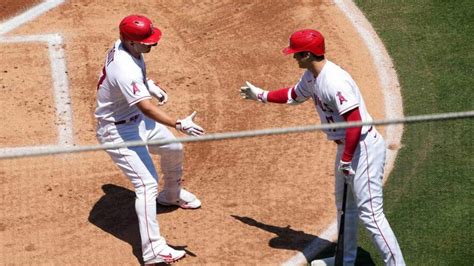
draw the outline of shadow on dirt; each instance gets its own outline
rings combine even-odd
[[[90,212],[88,220],[95,225],[104,231],[109,233],[117,238],[130,244],[133,253],[140,264],[143,264],[142,256],[140,235],[139,230],[138,221],[135,210],[135,193],[132,191],[126,188],[112,184],[106,184],[101,187],[105,194],[99,199]],[[157,214],[170,212],[176,210],[178,207],[169,206],[171,207],[158,205],[157,210]],[[176,247],[181,249],[184,247]]]
[[[335,252],[335,243],[324,239],[322,239],[315,235],[304,233],[306,232],[292,229],[290,225],[283,227],[275,226],[262,223],[252,218],[234,215],[230,215],[235,219],[240,221],[248,225],[276,234],[277,236],[269,240],[269,246],[273,248],[281,249],[296,250],[302,252],[308,262],[316,259],[320,259],[334,256]],[[366,266],[375,265],[368,252],[358,247],[358,256],[355,265]],[[315,247],[321,247],[320,251],[315,258],[313,255]],[[312,248],[308,248],[311,244]]]

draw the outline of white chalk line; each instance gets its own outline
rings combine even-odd
[[[61,145],[73,145],[73,127],[72,118],[71,99],[69,93],[69,86],[67,74],[66,60],[65,60],[62,37],[58,35],[49,40],[48,44],[53,82],[55,105],[56,103],[56,123],[58,131],[58,143]]]
[[[385,110],[385,115],[386,119],[393,119],[397,117],[403,117],[402,99],[397,75],[394,69],[392,61],[382,42],[369,22],[355,4],[350,0],[333,0],[338,7],[348,18],[354,26],[368,48],[377,70],[378,77],[384,98]],[[400,147],[401,139],[403,132],[403,124],[391,125],[386,127],[386,143],[394,145],[396,147]],[[338,231],[337,224],[337,219],[335,219],[323,232],[319,234],[319,238],[333,242],[337,240],[337,235]],[[326,247],[321,244],[323,242],[316,239],[307,246],[304,251],[310,257],[314,257]],[[387,149],[387,158],[385,168],[385,177],[388,177],[393,168],[398,149]],[[298,253],[286,261],[281,264],[287,266],[294,265],[305,265],[309,262],[302,252]],[[384,177],[384,183],[388,179]]]
[[[5,36],[5,34],[27,23],[32,21],[44,13],[56,7],[64,2],[64,0],[47,0],[14,17],[0,24],[0,43],[14,43],[37,42],[46,42],[48,45],[48,49],[53,85],[53,90],[55,106],[55,121],[58,136],[57,140],[57,144],[62,145],[73,145],[73,130],[71,101],[69,93],[69,88],[66,63],[63,46],[63,37],[59,34],[26,35],[24,36]],[[2,148],[0,151],[5,152],[18,150],[19,151],[23,150],[40,149],[51,146],[47,145],[45,146],[22,147],[10,148]]]
[[[50,10],[63,3],[65,0],[47,0],[43,2],[20,14],[0,24],[0,35],[3,35],[7,33],[28,22],[32,21],[44,13]]]

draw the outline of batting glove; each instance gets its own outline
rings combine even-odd
[[[158,105],[164,105],[168,100],[168,96],[166,92],[157,85],[155,84],[153,80],[149,79],[147,81],[149,91],[151,95],[158,99],[159,102]]]
[[[199,136],[204,134],[204,129],[202,128],[198,125],[193,122],[193,120],[197,113],[195,110],[191,115],[181,120],[177,120],[176,125],[175,124],[176,129],[188,135],[195,136]]]
[[[352,169],[351,162],[348,162],[341,160],[338,166],[338,171],[339,171],[345,175],[346,177],[350,177],[355,175],[355,171]]]
[[[246,81],[246,85],[241,87],[240,92],[240,94],[243,99],[247,99],[256,100],[265,103],[267,102],[267,99],[268,91],[262,89],[257,87],[250,83],[251,82]]]

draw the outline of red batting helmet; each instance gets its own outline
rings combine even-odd
[[[325,45],[324,38],[321,33],[315,30],[309,29],[305,29],[294,32],[290,37],[289,40],[289,47],[284,48],[282,52],[286,55],[299,52],[308,51],[316,55],[320,56],[324,55],[325,51]]]
[[[152,45],[157,43],[161,37],[161,31],[157,28],[153,26],[151,20],[144,16],[138,15],[131,15],[124,18],[121,22],[119,27],[121,36],[126,40],[137,42],[148,45]]]

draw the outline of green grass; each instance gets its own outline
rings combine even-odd
[[[472,214],[473,198],[472,187],[474,172],[473,134],[474,124],[471,119],[454,121],[410,125],[406,126],[402,141],[403,145],[396,162],[396,166],[384,190],[385,211],[400,244],[408,265],[474,265]],[[413,115],[474,110],[474,2],[470,0],[443,1],[439,0],[355,1],[369,20],[383,41],[394,62],[402,89],[405,115]],[[369,252],[377,265],[383,265],[382,261],[364,229],[361,230],[360,246]]]

